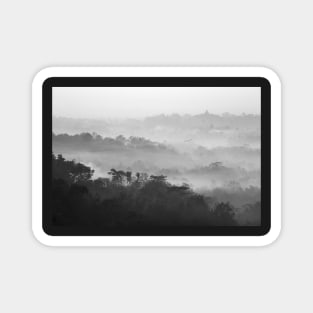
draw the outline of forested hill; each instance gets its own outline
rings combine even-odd
[[[153,175],[146,173],[136,173],[120,171],[116,169],[109,169],[110,178],[101,178],[93,179],[93,170],[84,164],[66,160],[60,155],[52,155],[53,177],[52,189],[53,209],[53,219],[55,225],[82,225],[100,227],[108,227],[123,226],[127,227],[180,226],[199,226],[238,225],[235,216],[235,208],[228,203],[212,203],[210,198],[197,194],[186,184],[179,186],[169,183],[165,175]]]
[[[63,147],[67,150],[76,150],[93,152],[112,151],[129,151],[134,150],[139,151],[164,152],[176,154],[175,149],[168,145],[156,142],[140,137],[131,136],[127,138],[121,135],[120,135],[115,138],[107,137],[103,137],[95,133],[82,133],[73,135],[66,134],[62,134],[56,135],[54,133],[52,138],[54,147],[59,148],[63,148]]]
[[[226,113],[222,115],[216,115],[206,112],[196,115],[181,115],[177,114],[167,115],[159,115],[143,118],[145,119],[123,119],[122,124],[120,120],[100,119],[78,119],[53,116],[53,120],[54,130],[58,133],[66,132],[75,133],[83,131],[88,132],[92,129],[99,133],[107,133],[110,129],[118,127],[123,127],[131,129],[136,129],[141,128],[148,129],[156,127],[168,127],[180,129],[184,129],[188,128],[193,129],[213,129],[211,128],[220,129],[230,128],[249,129],[256,129],[260,128],[260,115],[235,115]]]

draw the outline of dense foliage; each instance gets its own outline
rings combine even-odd
[[[207,225],[218,226],[223,225],[227,226],[236,225],[234,217],[234,208],[228,203],[221,202],[212,204],[210,198],[196,193],[186,184],[179,186],[169,183],[165,175],[150,175],[143,173],[111,169],[108,173],[111,178],[92,178],[94,171],[84,164],[66,160],[59,154],[58,156],[52,155],[52,162],[53,178],[52,185],[53,221],[55,225],[77,226],[90,225],[98,227],[111,227],[120,226],[124,227],[169,226],[203,226]]]

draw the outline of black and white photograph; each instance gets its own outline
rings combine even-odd
[[[93,227],[98,229],[178,227],[261,226],[261,87],[52,87],[52,225],[63,227]]]
[[[62,1],[0,1],[1,76],[1,220],[0,313],[215,313],[312,312],[313,251],[312,167],[313,151],[311,140],[313,132],[312,76],[313,64],[313,1],[238,1],[120,0]]]

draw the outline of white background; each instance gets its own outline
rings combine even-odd
[[[312,79],[312,55],[311,31],[313,26],[311,1],[167,1],[154,2],[144,1],[53,1],[2,1],[0,5],[0,89],[1,180],[0,273],[0,312],[7,312],[196,312],[310,312],[313,308],[311,294],[313,259],[311,238],[313,234],[312,179]],[[275,70],[280,76],[283,86],[283,226],[280,238],[270,246],[261,248],[48,248],[38,243],[31,232],[31,81],[36,72],[45,67],[58,65],[82,65],[86,66],[129,65],[267,66]]]

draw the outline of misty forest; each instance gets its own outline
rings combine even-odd
[[[230,114],[215,115],[207,112],[196,115],[180,114],[158,115],[144,118],[104,119],[85,119],[53,117],[53,153],[52,158],[53,180],[52,184],[53,216],[53,224],[63,226],[88,225],[100,227],[192,226],[259,226],[261,221],[260,186],[260,116],[251,114],[234,115]]]

